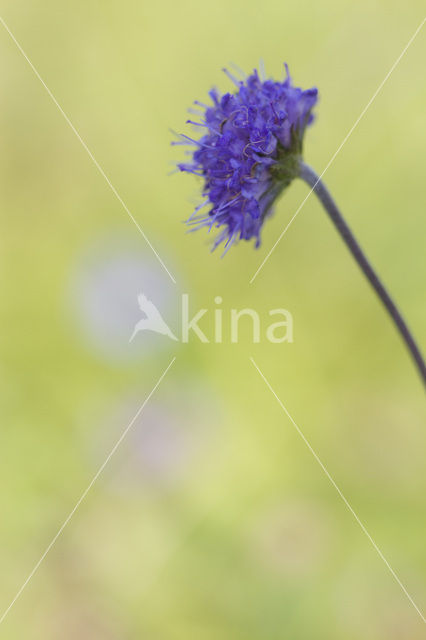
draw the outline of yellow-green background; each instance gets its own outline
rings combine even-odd
[[[2,26],[0,30],[1,321],[0,408],[0,611],[5,610],[173,355],[176,361],[142,415],[0,626],[0,637],[10,639],[282,640],[287,639],[386,640],[425,637],[425,626],[248,359],[253,356],[420,608],[426,609],[425,487],[426,412],[423,392],[414,369],[392,326],[314,198],[310,199],[252,286],[247,282],[308,191],[302,183],[293,184],[265,228],[260,251],[241,243],[224,258],[209,252],[204,233],[185,235],[181,221],[191,212],[199,188],[192,176],[166,175],[182,154],[170,145],[169,127],[185,131],[186,108],[214,85],[230,89],[221,68],[233,61],[248,72],[263,58],[268,73],[281,78],[283,61],[288,61],[296,84],[320,88],[316,125],[307,134],[305,158],[321,172],[423,18],[422,2],[328,0],[319,2],[263,1],[26,1],[2,1],[0,13],[177,279],[175,291],[164,272],[162,282],[170,298],[189,291],[192,305],[212,308],[215,295],[222,295],[224,309],[254,307],[265,319],[268,308],[285,307],[294,315],[294,345],[251,344],[248,331],[238,345],[177,344],[159,339],[157,348],[123,359],[99,347],[80,321],[72,283],[93,255],[130,251],[157,269],[155,258]],[[402,308],[421,344],[426,345],[424,62],[426,32],[420,33],[326,174],[328,184],[364,246]],[[160,447],[171,448],[165,463],[151,476],[135,452],[145,430],[161,429]]]

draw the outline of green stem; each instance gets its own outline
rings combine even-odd
[[[344,219],[328,190],[316,172],[301,160],[299,177],[305,181],[314,191],[361,269],[373,288],[392,319],[412,357],[425,386],[426,384],[426,363],[413,336],[400,312],[368,260]]]

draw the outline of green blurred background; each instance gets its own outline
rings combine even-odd
[[[182,154],[170,145],[169,127],[185,132],[186,109],[194,99],[203,100],[212,84],[229,91],[230,85],[220,68],[233,61],[248,72],[263,58],[268,75],[280,78],[286,60],[297,85],[321,90],[316,123],[306,137],[305,159],[321,172],[423,18],[423,2],[325,0],[321,2],[251,1],[182,2],[2,1],[1,14],[177,280],[173,285],[10,38],[0,26],[1,250],[0,611],[7,607],[174,354],[176,362],[2,624],[0,637],[15,639],[279,640],[294,639],[385,640],[426,637],[424,624],[248,359],[252,355],[421,609],[426,609],[425,402],[419,379],[395,331],[315,199],[311,197],[253,284],[247,283],[306,194],[307,186],[294,182],[264,230],[261,250],[242,243],[221,260],[219,252],[210,255],[204,232],[186,235],[182,223],[198,200],[199,185],[194,177],[168,174]],[[327,173],[326,180],[362,244],[403,309],[420,343],[426,345],[425,193],[424,188],[425,32],[420,33]],[[223,309],[254,307],[264,319],[271,308],[286,307],[294,316],[294,344],[252,344],[248,330],[238,344],[202,344],[193,339],[187,346],[151,335],[127,342],[138,316],[135,293],[146,290],[175,328],[180,293],[189,292],[192,306],[213,308],[214,296],[223,296]],[[212,314],[201,325],[212,333]]]

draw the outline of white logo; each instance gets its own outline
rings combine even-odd
[[[138,303],[141,311],[147,316],[138,321],[138,322],[135,326],[133,333],[129,340],[130,343],[140,331],[152,331],[160,334],[165,335],[174,340],[177,341],[178,339],[171,330],[163,319],[160,313],[154,304],[142,293],[138,295]]]
[[[211,325],[211,314],[207,308],[199,309],[191,318],[189,310],[189,294],[183,293],[181,299],[181,337],[179,338],[175,335],[164,320],[153,302],[141,293],[138,297],[138,304],[145,316],[136,324],[129,341],[130,343],[140,331],[150,331],[167,336],[173,340],[188,343],[191,334],[203,343],[221,343],[228,340],[232,343],[238,343],[240,324],[245,325],[246,329],[251,330],[251,339],[253,343],[259,343],[263,334],[269,343],[293,343],[293,317],[289,311],[281,308],[268,310],[269,322],[266,327],[262,323],[260,315],[254,309],[244,308],[239,310],[231,308],[228,317],[220,306],[223,302],[220,296],[215,297],[214,301],[216,306],[213,310],[213,336],[209,338],[199,325],[200,321],[207,316],[207,322]],[[275,323],[271,320],[275,318]]]

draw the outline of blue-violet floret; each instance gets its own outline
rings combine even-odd
[[[313,120],[312,109],[315,105],[318,97],[316,88],[305,90],[294,87],[286,64],[286,78],[282,83],[271,80],[262,81],[256,70],[242,82],[225,70],[238,89],[234,94],[228,93],[221,96],[215,88],[210,91],[211,106],[196,102],[198,111],[190,110],[198,115],[200,121],[187,120],[192,124],[206,130],[198,140],[182,135],[176,144],[191,144],[191,162],[178,164],[179,169],[202,177],[204,181],[203,195],[204,200],[187,221],[194,230],[205,226],[222,228],[214,243],[213,248],[225,241],[225,251],[237,240],[255,238],[256,248],[260,243],[260,235],[263,223],[271,213],[275,200],[297,175],[305,129]],[[199,212],[208,205],[208,213]]]

